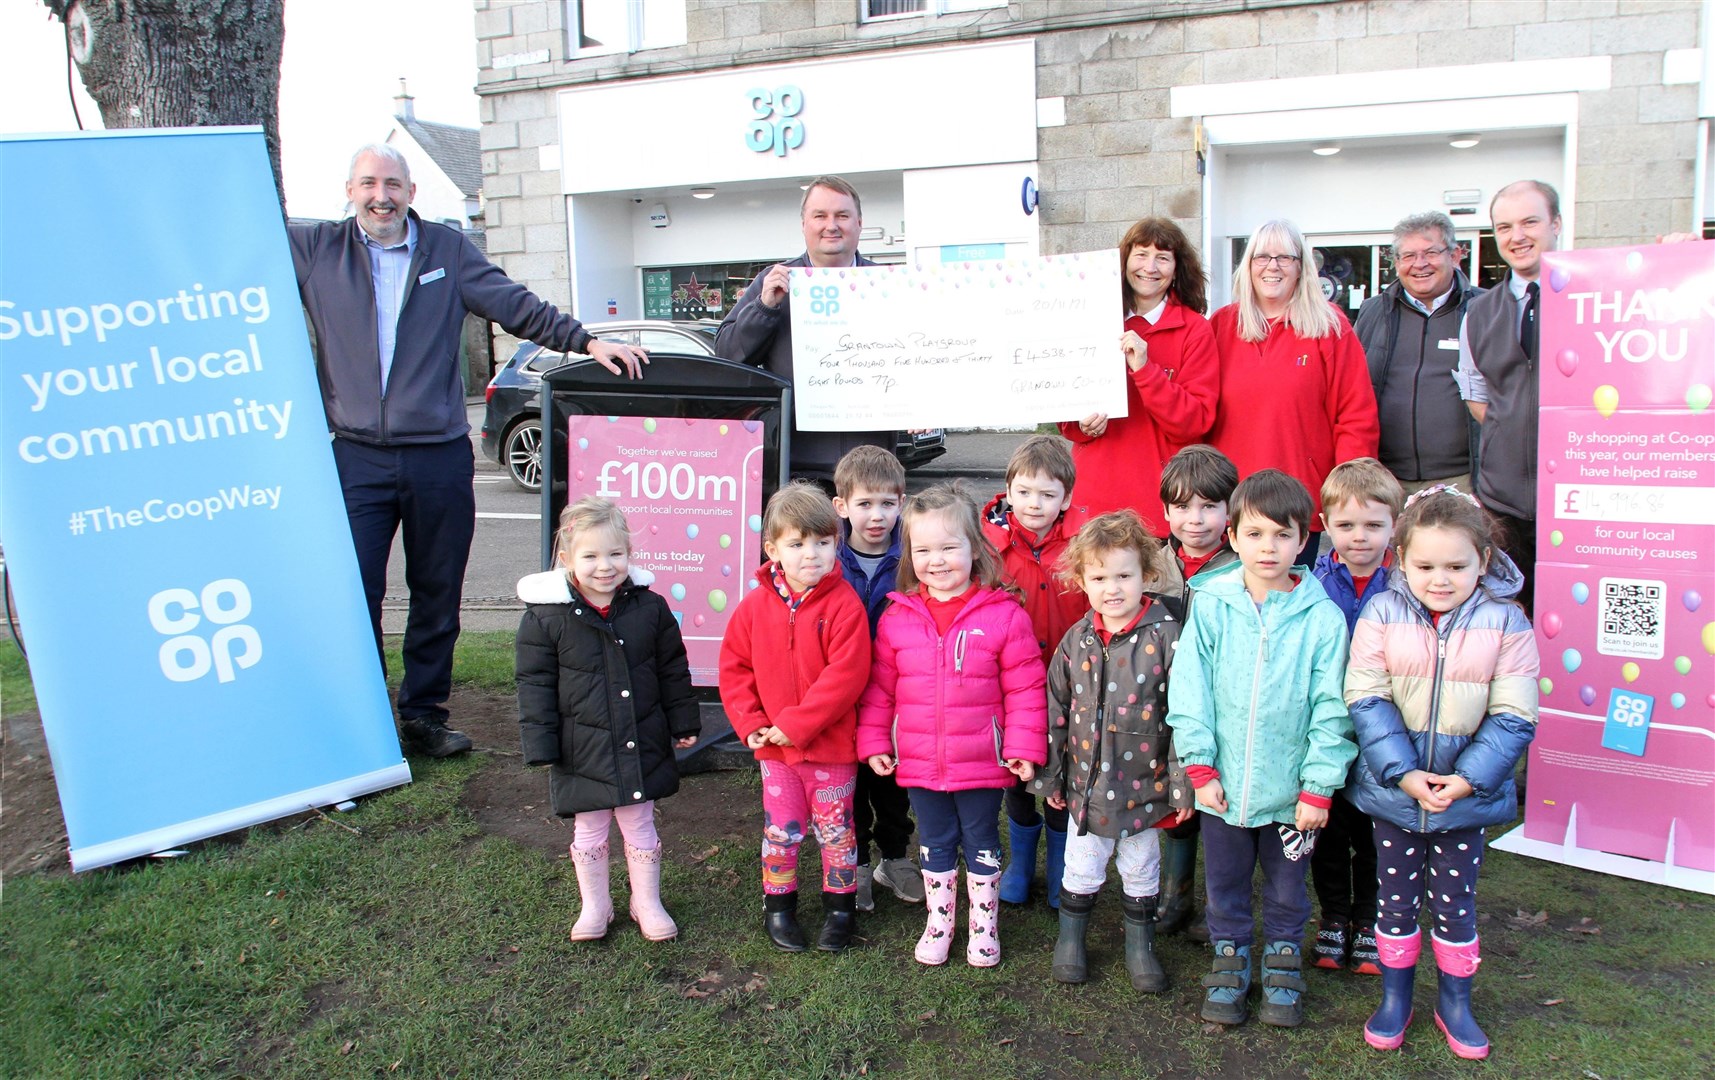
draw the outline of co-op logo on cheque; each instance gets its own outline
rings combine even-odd
[[[158,653],[161,670],[173,682],[194,682],[213,671],[221,684],[234,681],[238,669],[253,667],[263,656],[262,640],[254,628],[243,623],[252,610],[252,598],[245,583],[232,577],[204,584],[199,593],[185,588],[168,588],[153,595],[148,602],[148,615],[152,627],[169,638],[161,645]]]
[[[815,315],[831,317],[837,314],[840,309],[840,293],[838,284],[810,285],[808,291],[810,312]]]

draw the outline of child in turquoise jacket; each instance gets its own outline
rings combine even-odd
[[[1240,562],[1195,577],[1195,596],[1174,662],[1167,718],[1178,754],[1196,791],[1205,861],[1208,927],[1216,952],[1201,1015],[1206,1021],[1238,1025],[1245,1020],[1253,934],[1252,881],[1259,863],[1263,872],[1263,1001],[1258,1014],[1265,1023],[1291,1027],[1302,1022],[1301,942],[1311,909],[1305,882],[1316,831],[1326,824],[1333,794],[1342,787],[1358,750],[1342,695],[1348,641],[1344,616],[1313,576],[1293,563],[1306,538],[1315,508],[1301,483],[1279,470],[1262,470],[1240,484],[1232,496],[1229,538]]]

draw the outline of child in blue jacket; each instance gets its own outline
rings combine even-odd
[[[1253,936],[1252,883],[1259,864],[1263,873],[1262,1021],[1292,1028],[1302,1023],[1301,941],[1311,910],[1305,885],[1308,857],[1357,751],[1342,695],[1347,642],[1344,618],[1312,575],[1296,573],[1293,565],[1315,513],[1309,494],[1295,478],[1277,470],[1262,470],[1243,481],[1233,493],[1229,537],[1240,563],[1200,575],[1173,666],[1168,717],[1175,746],[1196,793],[1205,858],[1208,928],[1216,952],[1200,1016],[1213,1023],[1238,1024],[1245,1020]]]

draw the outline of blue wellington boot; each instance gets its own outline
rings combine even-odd
[[[1395,1050],[1401,1046],[1413,1016],[1412,1001],[1417,960],[1420,954],[1421,932],[1414,930],[1409,937],[1397,937],[1378,932],[1376,938],[1381,970],[1383,996],[1380,1005],[1364,1027],[1364,1039],[1369,1046],[1382,1050]]]
[[[1045,827],[1046,843],[1045,870],[1049,907],[1058,911],[1060,904],[1061,887],[1065,862],[1064,854],[1067,834],[1065,830],[1056,830],[1051,827]]]
[[[1439,988],[1435,1019],[1453,1053],[1462,1059],[1477,1060],[1485,1059],[1490,1053],[1489,1041],[1471,1013],[1471,983],[1481,957],[1477,939],[1461,944],[1448,943],[1432,934],[1432,944],[1439,973]]]
[[[1031,883],[1034,879],[1038,841],[1045,827],[1040,820],[1035,826],[1021,826],[1009,819],[1009,859],[999,882],[999,898],[1007,904],[1020,905],[1028,902]],[[1058,903],[1058,882],[1055,883],[1055,895],[1051,898],[1056,908]]]

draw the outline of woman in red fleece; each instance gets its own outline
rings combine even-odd
[[[1362,348],[1344,314],[1322,297],[1316,273],[1305,265],[1313,256],[1298,228],[1291,221],[1275,220],[1259,226],[1250,238],[1234,278],[1235,301],[1210,317],[1220,364],[1220,388],[1214,423],[1206,440],[1229,456],[1237,466],[1241,479],[1264,468],[1277,468],[1299,480],[1309,492],[1319,492],[1329,469],[1346,461],[1376,454],[1379,437],[1377,407]],[[1312,532],[1298,562],[1314,561],[1320,534]]]
[[[1093,516],[1124,508],[1137,512],[1154,535],[1163,539],[1168,533],[1157,496],[1163,464],[1183,446],[1201,441],[1214,419],[1220,378],[1213,334],[1204,316],[1207,307],[1204,272],[1196,251],[1180,228],[1167,218],[1151,217],[1135,222],[1119,244],[1122,263],[1122,297],[1125,326],[1121,344],[1128,370],[1126,417],[1111,418],[1101,412],[1058,427],[1071,442],[1081,501]]]

